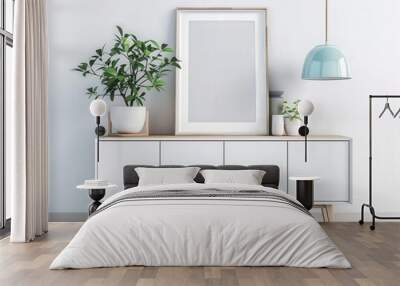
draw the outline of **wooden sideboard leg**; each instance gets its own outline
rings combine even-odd
[[[332,205],[326,205],[326,209],[328,220],[328,222],[331,222],[334,218],[334,206]]]
[[[324,223],[328,221],[327,220],[325,212],[324,206],[321,206],[320,209],[321,209],[322,217]]]
[[[328,205],[327,208],[329,219],[329,221],[331,221],[335,220],[335,209],[334,205]]]

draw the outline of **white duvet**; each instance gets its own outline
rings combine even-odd
[[[136,265],[156,266],[276,266],[350,268],[350,264],[344,256],[314,219],[305,213],[289,205],[256,199],[208,198],[190,198],[180,199],[172,198],[170,199],[152,199],[136,201],[124,201],[111,206],[88,219],[68,245],[51,264],[49,269],[105,267]],[[234,185],[185,184],[133,188],[116,194],[105,201],[100,208],[124,195],[134,192],[173,190],[200,190],[206,188],[214,188],[232,190],[260,190],[273,191],[295,200],[280,191],[260,186]]]

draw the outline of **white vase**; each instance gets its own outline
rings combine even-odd
[[[146,108],[142,106],[138,107],[118,106],[112,106],[110,113],[113,132],[120,133],[139,133],[143,129],[146,119]]]
[[[301,121],[296,119],[292,120],[288,119],[290,118],[285,118],[284,121],[285,128],[286,134],[290,136],[294,136],[299,135],[299,133],[298,131],[301,125]]]
[[[285,135],[284,123],[284,119],[283,115],[272,115],[272,120],[271,129],[272,135],[279,136]]]

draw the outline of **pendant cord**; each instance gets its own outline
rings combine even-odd
[[[325,0],[325,44],[328,44],[328,0]]]

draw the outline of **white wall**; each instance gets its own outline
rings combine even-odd
[[[50,49],[49,124],[50,140],[50,212],[78,212],[86,210],[87,202],[86,194],[75,191],[75,185],[93,176],[94,148],[93,132],[94,122],[88,111],[89,101],[83,91],[90,85],[78,73],[70,71],[74,66],[89,57],[95,49],[110,41],[117,24],[143,38],[151,38],[175,45],[175,7],[235,6],[240,7],[268,7],[269,63],[270,90],[283,90],[288,98],[309,98],[317,107],[311,118],[313,134],[337,134],[351,136],[353,140],[353,205],[338,207],[338,213],[358,212],[361,203],[367,199],[368,175],[368,94],[373,93],[400,93],[400,32],[400,0],[340,0],[330,1],[330,41],[340,47],[351,64],[353,79],[348,81],[315,82],[301,80],[300,75],[305,54],[315,45],[322,43],[324,38],[324,0],[206,1],[151,0],[141,1],[117,0],[48,0]],[[174,133],[174,76],[168,77],[168,86],[164,92],[149,96],[146,104],[150,111],[150,128],[152,133],[163,134]],[[399,212],[400,190],[395,187],[399,182],[392,178],[396,176],[391,164],[380,164],[380,172],[393,175],[390,180],[391,187],[388,192],[378,188],[375,196],[381,212]],[[380,131],[391,135],[390,140],[382,143],[382,149],[388,152],[399,145],[394,141],[400,138],[393,120],[390,124],[380,124]]]

